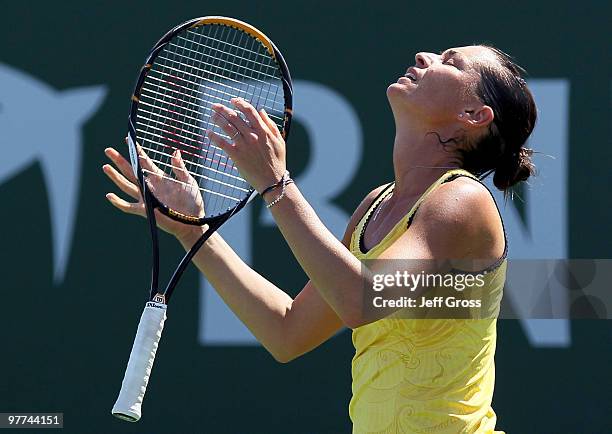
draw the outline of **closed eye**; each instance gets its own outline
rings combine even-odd
[[[458,51],[451,49],[445,51],[440,53],[441,59],[442,57],[442,64],[454,66],[457,70],[462,68],[459,68],[458,64],[454,58],[454,56],[461,56],[461,55]],[[459,64],[462,64],[461,59],[458,60],[460,60]]]
[[[453,66],[454,67],[458,69],[460,69],[455,63],[453,59],[452,58],[448,58],[442,62],[442,64],[447,65]]]

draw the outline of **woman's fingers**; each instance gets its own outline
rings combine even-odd
[[[206,134],[211,142],[224,151],[228,154],[230,158],[232,158],[234,147],[235,145],[231,143],[226,140],[220,135],[211,130],[206,130]]]
[[[118,151],[110,147],[105,149],[105,154],[113,163],[119,170],[124,177],[131,182],[135,184],[137,183],[136,177],[134,175],[133,170],[131,165]]]
[[[182,182],[186,183],[190,183],[193,179],[190,175],[188,171],[182,158],[181,152],[177,148],[172,155],[172,169],[177,179]]]
[[[218,113],[214,112],[211,119],[216,125],[220,127],[223,131],[231,139],[229,140],[234,140],[237,136],[241,134],[239,130],[232,124],[228,120]]]
[[[151,160],[145,152],[143,148],[137,143],[136,147],[142,169],[152,174],[163,176],[164,172]]]
[[[278,138],[282,138],[282,135],[279,130],[277,125],[276,124],[269,116],[266,111],[262,108],[259,112],[262,119],[272,133]]]
[[[110,147],[105,149],[105,154],[119,170],[118,172],[113,166],[106,164],[102,167],[104,172],[122,191],[138,201],[134,203],[127,202],[113,193],[109,193],[105,196],[111,204],[123,212],[136,215],[145,216],[146,214],[144,204],[141,200],[136,178],[133,173],[131,165],[127,161],[119,152]]]
[[[257,140],[258,137],[273,136],[282,137],[275,123],[269,117],[263,109],[258,112],[253,105],[242,98],[232,98],[230,102],[239,112],[243,114],[247,121],[246,123],[237,112],[221,104],[213,104],[212,107],[214,112],[212,120],[231,138],[235,136],[237,132],[246,137],[249,135],[254,135],[253,139]]]
[[[271,133],[271,132],[266,124],[262,119],[260,115],[254,107],[250,103],[245,100],[241,98],[232,98],[230,102],[241,112],[244,114],[250,125],[256,132],[259,128],[263,133],[267,134]]]
[[[227,133],[231,136],[235,133],[236,129],[241,134],[245,136],[253,131],[250,125],[249,125],[239,116],[237,112],[221,104],[215,103],[211,105],[213,110],[217,116],[213,116],[213,121]],[[226,131],[228,124],[235,129],[234,131]]]
[[[107,164],[102,166],[104,173],[110,178],[112,182],[125,193],[137,200],[141,198],[139,189],[135,184],[127,179],[112,166]]]
[[[114,206],[125,213],[142,216],[146,216],[145,206],[143,202],[131,203],[124,200],[119,197],[113,193],[107,193],[106,196],[107,200]]]

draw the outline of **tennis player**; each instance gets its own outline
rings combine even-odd
[[[450,49],[438,54],[422,52],[415,56],[416,64],[386,90],[396,129],[393,151],[394,182],[377,187],[368,193],[351,217],[342,241],[338,241],[323,224],[286,171],[285,143],[268,115],[240,99],[231,100],[231,106],[215,105],[215,122],[232,138],[231,142],[209,131],[209,138],[231,156],[241,173],[264,198],[282,234],[310,280],[294,299],[243,262],[218,233],[214,233],[193,261],[230,307],[278,362],[288,362],[320,345],[343,327],[351,327],[356,352],[352,362],[353,394],[349,409],[354,433],[495,433],[496,417],[491,405],[494,388],[495,319],[411,319],[402,314],[403,309],[374,311],[366,306],[369,296],[362,265],[363,260],[413,259],[415,263],[454,258],[478,265],[466,271],[483,274],[483,293],[498,311],[505,279],[507,246],[502,220],[491,194],[478,180],[492,172],[495,186],[504,191],[533,174],[531,151],[524,146],[536,122],[536,106],[519,68],[506,54],[493,47],[476,45]],[[109,192],[108,200],[125,213],[146,215],[128,162],[113,148],[105,151],[117,168],[105,164],[104,170],[120,189],[138,201],[130,203]],[[158,214],[158,225],[175,236],[188,250],[204,229],[176,223]],[[378,264],[376,273],[391,271]],[[422,288],[415,296],[431,290]]]

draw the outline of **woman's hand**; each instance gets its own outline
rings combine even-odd
[[[104,153],[112,162],[114,166],[107,164],[103,165],[103,171],[119,189],[137,201],[129,202],[121,198],[114,193],[109,193],[105,196],[113,206],[126,213],[140,216],[146,218],[146,210],[136,178],[133,173],[130,163],[116,150],[112,148],[107,148]],[[193,198],[184,196],[192,196],[187,189],[180,188],[182,194],[176,195],[176,187],[182,185],[165,179],[160,176],[150,175],[148,179],[152,190],[157,197],[163,200],[159,195],[170,195],[175,194],[175,201],[190,201],[195,208],[201,207],[201,210],[196,208],[194,212],[203,214],[203,206],[197,185],[195,190],[199,198],[199,202]],[[186,240],[191,240],[203,231],[201,227],[181,223],[169,218],[155,209],[156,221],[159,228],[173,235],[181,241]],[[174,153],[172,160],[172,165],[178,168],[175,172],[177,179],[182,180],[186,183],[196,183],[186,171],[179,153]],[[162,171],[139,149],[140,159],[142,166],[155,174]]]
[[[286,171],[285,150],[285,142],[275,123],[269,117],[263,109],[258,112],[251,104],[241,98],[233,98],[230,102],[239,111],[243,114],[248,122],[242,119],[236,111],[221,104],[213,104],[212,107],[214,112],[212,120],[228,135],[234,139],[232,144],[218,134],[209,130],[207,134],[211,141],[225,151],[235,163],[243,177],[259,192],[280,180]]]

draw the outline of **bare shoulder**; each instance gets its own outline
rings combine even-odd
[[[485,186],[479,182],[466,176],[462,176],[450,182],[444,183],[436,190],[422,203],[422,212],[431,212],[442,211],[451,216],[456,213],[463,215],[467,215],[471,218],[476,218],[492,213],[497,216],[497,208],[491,194]],[[466,210],[475,212],[464,213]]]
[[[432,248],[458,256],[499,257],[503,252],[505,243],[502,222],[493,197],[486,187],[479,182],[468,177],[460,177],[452,181],[444,184],[426,198],[416,214],[414,224],[419,226],[424,231],[431,234]]]

